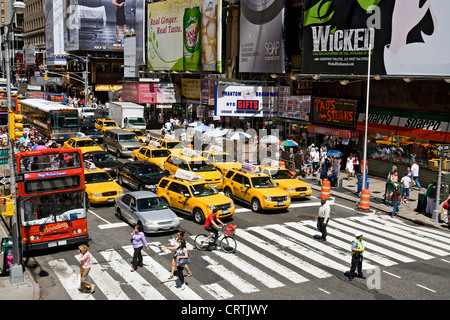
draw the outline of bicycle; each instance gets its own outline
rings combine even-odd
[[[227,253],[232,253],[236,251],[237,243],[233,236],[234,236],[234,231],[237,225],[228,225],[223,227],[219,232],[219,236],[216,242],[217,242],[222,250]],[[211,233],[209,236],[205,234],[199,234],[195,237],[194,242],[196,249],[203,251],[207,250],[213,246],[214,237],[214,233]]]

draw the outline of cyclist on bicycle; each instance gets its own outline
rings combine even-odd
[[[218,210],[219,209],[213,209],[213,210],[212,214],[208,216],[205,222],[204,226],[205,230],[210,231],[208,232],[214,233],[215,236],[213,241],[212,245],[215,245],[216,240],[219,238],[218,231],[217,229],[221,229],[220,228],[216,222],[216,221],[222,225],[222,227],[226,226],[217,218]],[[210,236],[211,238],[211,233]]]

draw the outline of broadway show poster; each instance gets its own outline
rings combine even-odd
[[[221,26],[222,12],[222,0],[167,0],[148,4],[147,35],[147,66],[149,70],[153,70],[205,72],[222,72],[221,55],[222,30]]]
[[[66,0],[65,13],[66,28],[65,31],[65,50],[70,51],[123,51],[124,45],[124,39],[126,32],[136,32],[136,19],[143,19],[143,17],[136,17],[136,0]]]
[[[303,64],[305,73],[340,74],[351,74],[362,75],[367,74],[369,48],[373,49],[371,74],[388,75],[450,75],[450,41],[448,34],[450,27],[450,20],[448,16],[450,9],[450,1],[444,0],[306,0],[305,5],[303,32]]]
[[[240,38],[239,69],[240,72],[268,73],[285,73],[284,27],[285,0],[242,0],[240,3],[241,10],[240,23]]]

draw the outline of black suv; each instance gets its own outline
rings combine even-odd
[[[153,163],[146,161],[136,161],[132,162],[128,162],[124,164],[118,170],[118,183],[122,186],[125,184],[132,188],[136,190],[149,190],[155,192],[157,186],[159,182],[165,175],[163,170],[157,165]]]
[[[97,144],[101,144],[103,141],[103,136],[95,127],[93,123],[89,122],[83,122],[80,126],[80,131],[88,137],[94,140]]]
[[[117,169],[122,165],[116,158],[112,156],[108,153],[104,151],[94,151],[90,152],[87,152],[83,154],[83,160],[86,160],[91,162],[95,164],[95,166],[101,168],[107,172],[109,173],[112,178],[116,178],[117,176]]]

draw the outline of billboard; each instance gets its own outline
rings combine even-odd
[[[279,91],[278,87],[247,86],[231,85],[215,85],[215,105],[214,116],[221,116],[244,117],[263,117],[267,118],[272,117],[276,117],[278,112],[278,99]]]
[[[450,1],[446,0],[415,1],[385,0],[349,1],[345,0],[306,0],[305,5],[303,33],[303,72],[308,73],[337,74],[349,74],[362,75],[367,74],[368,56],[369,47],[372,49],[372,74],[387,75],[450,75],[450,63],[448,33],[450,29],[450,21],[446,15],[450,9]]]
[[[239,72],[270,73],[285,73],[284,26],[284,22],[285,0],[242,0],[240,3],[241,10],[240,21],[240,31]]]
[[[124,47],[124,38],[126,32],[136,32],[136,19],[143,19],[143,17],[136,16],[136,0],[96,0],[65,0],[64,6],[65,32],[64,37],[65,49],[68,51],[113,51],[111,52],[123,51]]]
[[[185,71],[201,71],[222,72],[221,53],[221,37],[222,1],[218,0],[167,0],[148,4],[147,40],[148,44],[147,61],[148,70]]]
[[[64,32],[63,9],[63,0],[46,0],[44,4],[45,12],[45,30],[46,52],[46,59],[47,65],[66,65],[66,59],[62,58],[58,58],[54,57],[65,53],[64,48]],[[34,58],[33,63],[34,65]]]
[[[311,110],[310,121],[314,123],[332,126],[351,128],[355,129],[357,121],[357,112],[358,102],[357,100],[326,98],[313,98],[310,110]]]

